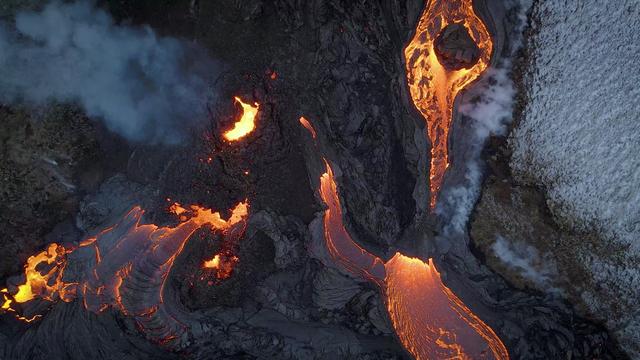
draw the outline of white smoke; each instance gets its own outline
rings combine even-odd
[[[532,282],[540,289],[545,289],[554,292],[561,291],[551,286],[552,279],[557,277],[557,270],[554,262],[548,257],[542,257],[537,249],[524,243],[506,240],[502,236],[498,235],[495,242],[492,246],[492,250],[496,256],[503,264],[516,271],[524,278]]]
[[[464,115],[466,121],[470,121],[472,130],[471,136],[464,139],[469,148],[468,154],[472,154],[466,160],[463,182],[458,185],[444,189],[441,199],[436,208],[436,213],[448,220],[444,230],[445,237],[454,234],[465,233],[469,217],[480,194],[483,176],[483,166],[481,154],[487,140],[491,135],[500,136],[505,136],[509,125],[512,121],[513,110],[516,94],[515,86],[511,77],[512,65],[512,59],[522,44],[522,34],[526,21],[526,13],[532,4],[527,0],[522,1],[510,3],[511,10],[517,10],[517,23],[511,37],[510,54],[506,56],[496,65],[486,70],[478,82],[469,88],[465,96],[466,102],[461,103],[457,109]]]
[[[471,121],[471,126],[473,130],[471,139],[466,139],[473,157],[466,162],[466,166],[463,183],[445,190],[441,202],[436,210],[439,215],[446,214],[449,218],[446,232],[465,232],[467,223],[476,201],[480,193],[483,174],[480,155],[487,139],[492,135],[502,136],[506,135],[507,125],[511,122],[516,91],[509,75],[511,68],[510,62],[505,60],[500,67],[488,69],[481,80],[467,93],[467,98],[473,100],[459,105],[459,111],[467,117],[466,121]]]
[[[16,104],[39,105],[52,101],[77,103],[85,110],[88,116],[102,120],[107,128],[131,140],[170,143],[177,143],[186,135],[185,130],[202,118],[205,100],[209,90],[202,74],[215,69],[212,62],[191,46],[176,39],[157,36],[149,27],[134,28],[116,25],[109,15],[89,1],[73,3],[50,2],[41,12],[21,12],[16,15],[15,24],[0,24],[0,102]]]

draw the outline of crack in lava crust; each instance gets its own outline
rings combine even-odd
[[[482,72],[488,67],[493,45],[489,34],[484,24],[474,13],[472,0],[432,0],[422,14],[414,36],[404,51],[408,85],[413,102],[427,123],[427,134],[432,144],[430,171],[430,208],[433,209],[449,163],[448,148],[448,139],[452,118],[454,101],[459,92],[479,77]],[[434,47],[435,40],[440,32],[448,25],[455,23],[462,23],[480,50],[480,59],[470,68],[463,68],[459,70],[448,70],[438,60]]]

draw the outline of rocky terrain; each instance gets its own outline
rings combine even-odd
[[[495,147],[492,156],[493,170],[485,185],[471,225],[471,236],[486,255],[488,263],[517,285],[567,297],[580,308],[582,313],[604,323],[632,358],[640,356],[637,307],[640,273],[637,246],[639,213],[636,204],[638,181],[637,151],[639,143],[633,138],[638,130],[637,119],[639,94],[631,68],[638,65],[640,50],[630,30],[638,27],[638,2],[630,2],[604,5],[593,2],[575,3],[565,6],[544,2],[534,2],[526,47],[527,57],[520,85],[522,103],[514,128],[507,142]],[[607,32],[599,31],[604,26],[610,27]]]
[[[424,5],[423,1],[299,1],[295,0],[203,1],[104,1],[97,2],[121,25],[148,25],[160,35],[176,37],[198,45],[220,64],[211,86],[216,92],[202,121],[206,129],[196,131],[182,144],[166,145],[129,142],[104,128],[98,120],[88,118],[73,104],[53,104],[43,107],[3,104],[0,110],[1,161],[0,250],[9,255],[0,262],[0,280],[17,273],[25,259],[52,241],[74,243],[115,223],[135,203],[147,210],[145,220],[158,224],[176,223],[166,209],[171,202],[196,203],[224,211],[246,197],[251,204],[248,228],[238,247],[239,262],[230,279],[218,281],[200,267],[203,261],[220,248],[220,236],[202,230],[184,247],[167,281],[168,296],[186,315],[193,329],[179,348],[167,349],[142,337],[134,321],[112,309],[98,315],[86,312],[78,302],[56,304],[41,321],[25,324],[8,314],[0,316],[0,359],[150,359],[173,358],[218,359],[291,358],[399,359],[408,357],[393,331],[380,293],[373,285],[340,272],[318,250],[322,207],[316,193],[325,155],[336,168],[348,230],[359,243],[380,257],[389,258],[397,248],[423,258],[434,257],[447,285],[499,335],[514,359],[585,358],[620,359],[619,345],[600,324],[606,319],[592,317],[598,306],[621,315],[605,325],[612,330],[624,329],[619,324],[632,317],[627,308],[615,308],[578,289],[600,289],[583,256],[599,254],[623,255],[618,247],[605,245],[600,235],[581,228],[568,231],[567,218],[559,215],[539,186],[549,187],[518,151],[519,138],[528,130],[527,115],[537,102],[533,95],[523,97],[515,129],[508,144],[497,135],[486,153],[490,171],[470,226],[471,242],[466,232],[467,216],[476,200],[473,194],[458,219],[452,215],[453,199],[434,214],[428,213],[428,181],[429,147],[423,119],[413,106],[407,89],[402,49],[411,36]],[[533,59],[542,33],[544,5],[535,3],[524,60],[515,58],[511,42],[519,30],[518,7],[478,1],[476,6],[494,38],[494,67],[507,58],[537,74]],[[444,199],[456,198],[456,188],[467,194],[469,174],[485,141],[469,141],[478,123],[459,113],[454,121],[453,168],[445,184],[450,190]],[[261,104],[255,132],[238,144],[229,144],[220,137],[238,114],[232,96]],[[32,3],[15,1],[1,7],[3,21],[10,21],[19,9],[38,7]],[[297,121],[303,114],[319,132],[315,141]],[[496,254],[533,254],[539,259],[510,262]],[[522,86],[538,89],[533,75],[522,78]],[[460,100],[460,106],[474,101],[472,90]],[[582,304],[576,311],[563,295]],[[628,296],[615,287],[608,287],[611,294]],[[618,341],[630,338],[618,330]]]

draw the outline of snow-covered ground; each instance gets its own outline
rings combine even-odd
[[[538,1],[533,10],[534,32],[530,39],[531,62],[526,83],[528,101],[521,121],[514,130],[510,139],[513,155],[511,166],[518,180],[543,186],[546,190],[548,204],[558,223],[571,231],[598,232],[601,239],[611,245],[611,253],[592,253],[588,248],[576,249],[576,254],[592,271],[592,282],[602,287],[600,291],[585,290],[582,297],[587,306],[611,328],[622,343],[630,344],[632,356],[640,357],[640,196],[640,43],[640,0],[601,1],[593,0],[569,0],[565,1]],[[614,300],[620,308],[614,309]]]

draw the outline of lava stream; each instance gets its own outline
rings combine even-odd
[[[324,232],[326,246],[332,258],[355,276],[362,276],[379,284],[384,291],[387,307],[395,330],[405,348],[418,359],[509,359],[508,353],[504,345],[490,327],[480,320],[442,281],[431,259],[428,264],[419,259],[407,257],[399,253],[386,263],[361,247],[350,237],[343,224],[341,205],[332,169],[326,161],[326,172],[320,177],[320,195],[327,208],[324,214]]]
[[[45,250],[29,258],[25,264],[23,284],[11,286],[0,290],[3,300],[0,311],[14,312],[20,320],[31,321],[41,315],[23,314],[24,310],[29,310],[29,304],[35,300],[54,302],[58,300],[71,301],[80,297],[85,308],[95,312],[101,312],[110,306],[118,309],[124,314],[134,316],[140,326],[150,338],[161,341],[172,338],[181,327],[178,321],[173,319],[168,309],[164,309],[163,290],[165,281],[176,257],[181,253],[186,242],[196,230],[204,226],[227,233],[239,226],[243,228],[248,212],[248,202],[241,202],[234,208],[228,220],[224,220],[220,213],[195,205],[185,208],[175,203],[170,210],[180,216],[182,222],[174,227],[159,227],[153,224],[139,224],[144,211],[136,206],[115,225],[95,236],[85,239],[77,246],[64,246],[53,243]],[[71,265],[75,271],[70,276],[64,270]],[[158,322],[164,326],[158,327]]]
[[[253,105],[244,102],[238,97],[234,97],[234,99],[237,103],[241,105],[242,109],[242,114],[240,119],[236,122],[234,124],[233,128],[223,133],[223,137],[228,141],[235,141],[239,140],[247,135],[252,132],[255,128],[255,120],[258,113],[259,107],[258,102]]]
[[[396,253],[394,257],[385,264],[386,272],[386,286],[387,306],[393,325],[405,348],[418,359],[509,359],[507,350],[493,330],[483,322],[448,288],[444,284],[431,258],[428,263]]]
[[[411,96],[415,105],[427,123],[427,134],[432,143],[430,171],[430,208],[434,208],[445,173],[449,165],[448,146],[449,132],[452,120],[453,105],[458,92],[475,80],[488,67],[493,45],[489,34],[484,24],[474,13],[472,0],[430,0],[428,6],[422,14],[414,36],[404,51],[408,84]],[[471,68],[448,69],[443,66],[437,56],[434,45],[436,38],[448,24],[462,24],[480,50],[479,58]]]
[[[316,139],[317,135],[317,134],[314,128],[310,122],[304,117],[300,117],[299,121],[301,125],[307,129],[311,135],[313,139]]]

